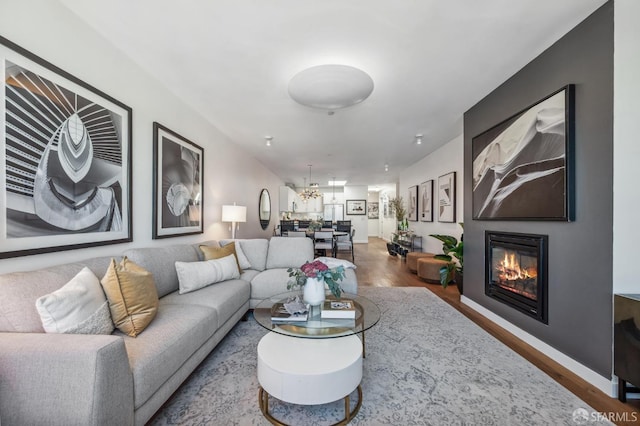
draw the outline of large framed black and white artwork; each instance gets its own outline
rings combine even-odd
[[[192,234],[203,233],[202,211],[203,201],[203,151],[201,147],[158,123],[153,122],[153,159],[154,163],[153,182],[153,238],[158,239]]]
[[[481,220],[547,220],[568,221],[573,220],[573,163],[574,85],[568,85],[486,131],[472,138],[472,157],[473,161],[472,180],[472,198],[473,218]]]
[[[438,222],[456,222],[456,172],[450,172],[438,178]]]
[[[419,193],[418,197],[419,201],[419,213],[420,221],[427,222],[433,222],[433,180],[428,180],[428,181],[421,183],[419,187]]]
[[[408,188],[408,196],[407,221],[418,221],[418,187],[419,186],[415,185]]]
[[[4,79],[0,111],[3,146],[0,150],[0,178],[5,182],[0,188],[0,258],[5,258],[132,241],[131,176],[131,108],[8,40],[0,36],[0,55]]]

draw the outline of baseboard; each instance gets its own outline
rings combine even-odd
[[[474,301],[462,295],[461,298],[461,303],[467,306],[514,335],[571,371],[609,396],[613,397],[617,397],[617,383],[604,377],[537,338],[511,323]]]

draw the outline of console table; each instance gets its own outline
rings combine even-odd
[[[414,234],[398,233],[393,233],[393,240],[391,243],[387,244],[388,248],[389,254],[394,255],[399,255],[405,257],[408,252],[418,251],[422,251],[422,236]]]

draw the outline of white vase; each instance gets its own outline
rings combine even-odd
[[[316,278],[307,278],[306,283],[304,286],[303,294],[303,298],[304,302],[312,306],[319,305],[323,303],[325,299],[325,285],[324,280],[320,280]]]

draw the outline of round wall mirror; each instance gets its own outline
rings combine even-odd
[[[271,205],[270,194],[266,188],[261,191],[259,199],[259,216],[260,224],[263,230],[267,229],[269,225],[271,216]]]

